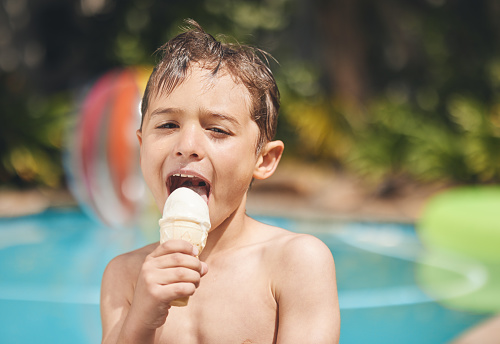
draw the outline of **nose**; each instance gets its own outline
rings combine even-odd
[[[204,147],[202,141],[202,133],[192,127],[190,128],[185,128],[180,131],[175,149],[175,155],[178,157],[188,158],[195,159],[199,159],[203,158],[204,154]]]

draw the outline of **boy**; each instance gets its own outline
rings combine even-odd
[[[312,236],[297,234],[257,222],[245,214],[246,195],[252,179],[267,179],[276,169],[284,147],[282,141],[273,141],[279,105],[279,94],[272,73],[251,48],[220,43],[193,21],[188,21],[192,28],[162,46],[164,55],[150,77],[142,103],[142,122],[137,134],[140,145],[142,172],[160,210],[171,192],[177,187],[188,186],[200,194],[208,203],[212,227],[205,247],[201,254],[187,241],[178,240],[156,243],[117,257],[110,262],[103,276],[101,296],[101,313],[103,328],[103,343],[334,343],[338,342],[340,321],[333,259],[328,247]],[[187,307],[170,307],[170,301],[190,295]]]

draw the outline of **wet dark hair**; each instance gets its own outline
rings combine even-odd
[[[198,63],[202,68],[208,70],[210,77],[216,77],[220,72],[225,72],[232,76],[235,81],[243,83],[250,93],[251,99],[251,107],[250,111],[251,117],[259,127],[259,138],[257,144],[259,150],[264,143],[272,140],[276,132],[278,111],[280,104],[278,87],[268,64],[268,54],[262,50],[239,44],[220,42],[211,35],[205,32],[201,26],[193,20],[189,19],[185,21],[189,26],[185,31],[172,39],[157,50],[162,53],[162,57],[150,76],[142,101],[141,112],[142,112],[141,127],[151,99],[156,96],[163,95],[168,95],[185,80],[188,72],[193,63]]]

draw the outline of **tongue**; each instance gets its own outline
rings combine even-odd
[[[192,181],[191,180],[187,180],[180,186],[188,188],[192,190],[201,196],[205,201],[206,202],[208,202],[207,188],[205,182],[203,182],[195,183],[198,185],[194,185]]]
[[[200,195],[207,203],[208,199],[206,187],[202,186],[188,186],[188,188],[194,191]]]

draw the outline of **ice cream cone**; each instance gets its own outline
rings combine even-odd
[[[209,231],[211,226],[209,217],[208,206],[204,199],[191,189],[185,188],[178,188],[171,193],[165,204],[162,217],[159,221],[160,229],[160,243],[170,240],[177,239],[188,241],[197,248],[200,254],[205,246]],[[184,297],[171,302],[171,306],[186,306],[190,297]]]

